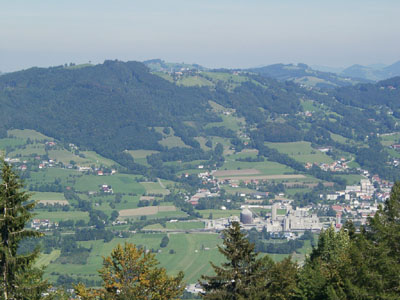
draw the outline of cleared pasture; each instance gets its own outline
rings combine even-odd
[[[119,213],[119,217],[123,218],[124,217],[129,217],[147,215],[153,215],[157,214],[161,212],[175,212],[177,207],[173,206],[148,206],[146,207],[142,207],[134,209],[128,209],[120,210]]]
[[[196,212],[200,213],[202,216],[202,218],[207,219],[209,218],[210,214],[212,214],[212,219],[227,218],[233,216],[239,216],[241,211],[242,210],[224,210],[212,209],[209,209],[205,210],[196,210]]]
[[[168,189],[162,187],[159,182],[140,182],[140,183],[145,189],[147,194],[158,194],[167,195],[170,193]]]
[[[7,132],[9,137],[12,136],[18,138],[25,139],[25,140],[29,138],[29,139],[40,142],[41,141],[53,141],[54,139],[43,134],[37,131],[28,129],[21,130],[19,129],[12,129],[14,130],[10,130]]]
[[[70,211],[66,212],[62,211],[56,211],[50,212],[46,210],[36,210],[34,211],[35,215],[34,218],[37,219],[49,219],[50,221],[57,222],[61,220],[72,220],[76,221],[81,219],[87,221],[89,220],[89,216],[87,212],[77,211]]]
[[[260,171],[255,169],[241,169],[239,170],[222,170],[216,171],[213,175],[217,177],[238,176],[252,175],[256,175],[260,174]]]
[[[310,142],[289,142],[287,143],[266,143],[267,146],[275,149],[282,153],[286,154],[296,160],[300,162],[307,163],[307,162],[314,163],[332,163],[333,159],[324,153],[316,149],[312,148]]]
[[[300,174],[290,174],[286,175],[259,175],[239,176],[229,176],[219,177],[219,179],[224,180],[236,180],[240,181],[253,180],[267,180],[296,179],[301,179],[306,178],[304,175]]]
[[[265,160],[266,161],[260,162],[248,162],[236,161],[234,157],[227,157],[225,162],[221,169],[222,170],[237,170],[239,171],[245,169],[255,169],[259,171],[259,174],[266,175],[290,174],[295,172],[293,169],[285,165],[278,163]],[[251,156],[250,154],[246,156]]]
[[[189,148],[190,148],[189,146],[184,143],[180,137],[174,136],[168,136],[160,141],[159,144],[168,148],[178,147]]]
[[[145,192],[145,188],[139,183],[135,180],[140,177],[138,176],[127,174],[116,174],[111,176],[105,176],[87,175],[77,178],[74,187],[77,191],[85,192],[92,191],[99,191],[101,185],[106,184],[111,186],[114,193],[130,193],[139,195],[143,195]]]

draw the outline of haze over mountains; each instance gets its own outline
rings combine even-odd
[[[245,69],[237,69],[235,70],[256,73],[266,77],[274,78],[281,81],[293,81],[299,84],[312,87],[325,88],[332,88],[362,83],[375,82],[397,76],[400,76],[400,61],[388,66],[381,64],[376,64],[365,66],[355,64],[346,68],[339,68],[319,66],[309,66],[303,63],[293,64],[285,64],[279,63],[260,67],[256,67]],[[197,64],[173,63],[168,63],[160,59],[155,59],[142,62],[153,71],[160,72],[176,72],[182,70],[206,70],[208,69]]]

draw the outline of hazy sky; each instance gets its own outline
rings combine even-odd
[[[246,67],[266,65],[274,63],[304,62],[311,65],[346,66],[353,64],[392,63],[400,59],[400,0],[205,0],[67,0],[0,0],[0,71],[12,71],[35,66],[58,65],[71,62],[80,63],[88,62],[99,63],[106,59],[139,60],[158,58],[174,62],[198,63],[210,67]]]

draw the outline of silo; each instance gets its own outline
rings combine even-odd
[[[243,224],[252,224],[253,222],[252,212],[249,209],[245,208],[245,210],[244,208],[240,214],[240,222]]]

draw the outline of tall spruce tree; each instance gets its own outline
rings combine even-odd
[[[232,222],[231,227],[223,231],[223,246],[218,246],[219,250],[225,257],[227,261],[220,267],[210,262],[216,274],[215,276],[201,276],[201,285],[205,291],[203,299],[230,299],[234,300],[241,299],[254,299],[258,298],[259,288],[263,288],[265,276],[267,272],[266,263],[261,259],[257,259],[257,253],[254,252],[254,244],[250,243],[242,231],[238,222]],[[274,264],[269,259],[269,264]]]
[[[31,230],[25,228],[26,223],[31,219],[32,215],[31,210],[35,207],[35,202],[29,200],[29,196],[26,192],[22,191],[23,185],[19,177],[16,175],[11,166],[1,159],[0,205],[0,271],[1,275],[0,286],[1,299],[40,299],[42,291],[47,290],[47,283],[43,282],[41,278],[42,274],[41,270],[34,268],[33,263],[38,254],[38,250],[31,253],[21,254],[17,253],[19,243],[23,238],[37,237],[41,235],[39,232]]]

